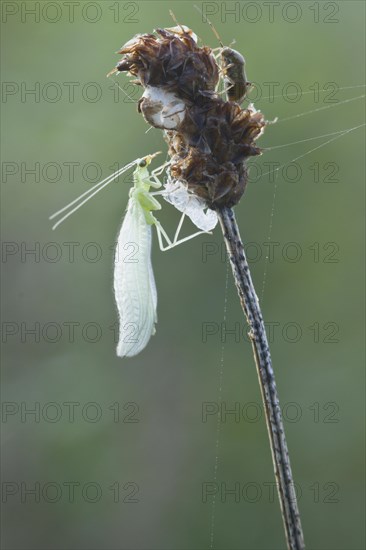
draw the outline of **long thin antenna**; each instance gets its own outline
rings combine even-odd
[[[112,174],[110,175],[100,182],[99,182],[89,189],[76,198],[65,206],[50,216],[49,219],[51,220],[53,219],[63,212],[67,210],[76,203],[80,201],[84,197],[90,194],[101,186],[106,182],[110,180],[116,179],[119,175],[133,166],[136,162],[135,160],[127,165],[121,168]]]
[[[75,204],[77,205],[72,209],[53,225],[52,230],[56,229],[63,222],[74,213],[100,191],[110,183],[116,179],[122,174],[130,168],[136,164],[136,160],[120,169],[113,174],[109,176],[94,186],[72,201],[64,207],[50,216],[49,219],[52,220],[63,212],[67,211]]]
[[[124,166],[98,183],[69,203],[64,207],[53,214],[49,217],[50,221],[76,204],[77,205],[73,208],[53,225],[52,230],[53,230],[74,213],[100,191],[110,183],[116,179],[125,172],[143,160],[147,160],[148,164],[158,155],[161,154],[161,150],[157,152],[138,159],[136,159],[130,163]]]

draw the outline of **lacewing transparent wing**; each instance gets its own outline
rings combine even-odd
[[[151,225],[147,224],[144,211],[140,204],[135,199],[130,199],[128,205],[126,214],[118,237],[114,269],[114,286],[115,298],[120,321],[119,336],[117,347],[117,356],[122,357],[132,357],[144,349],[150,338],[155,332],[155,324],[157,320],[157,294],[151,260]]]

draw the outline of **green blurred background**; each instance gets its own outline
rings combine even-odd
[[[119,58],[114,52],[134,35],[172,24],[168,9],[172,7],[179,21],[193,28],[205,43],[217,48],[217,41],[191,2],[3,2],[2,48],[3,272],[3,407],[2,428],[3,450],[3,549],[79,549],[194,550],[212,547],[219,549],[283,549],[285,544],[277,496],[272,494],[273,472],[258,384],[250,344],[237,333],[246,329],[231,276],[227,271],[219,230],[161,254],[154,238],[153,261],[159,296],[157,333],[139,357],[121,360],[115,356],[114,332],[117,320],[112,289],[113,245],[128,199],[130,177],[112,184],[53,233],[48,216],[120,166],[144,154],[167,149],[160,131],[148,129],[134,105],[105,76]],[[266,176],[251,182],[236,213],[251,262],[252,273],[259,297],[266,277],[262,307],[272,332],[271,344],[308,550],[358,550],[364,547],[364,432],[363,305],[364,133],[362,127],[303,157],[330,138],[315,140],[269,151],[255,161],[258,174],[266,174],[272,161],[288,167],[273,182]],[[364,120],[363,99],[341,103],[364,93],[364,2],[273,2],[273,19],[267,2],[202,3],[227,45],[235,37],[237,49],[246,55],[248,78],[256,82],[261,98],[254,102],[270,121],[318,110],[268,127],[259,144],[267,148],[359,126]],[[214,476],[217,439],[217,412],[222,363],[223,420],[219,435],[217,480]],[[178,213],[167,204],[160,217],[171,235],[177,223]],[[291,81],[304,93],[299,97],[278,97]],[[121,75],[117,81],[135,101],[140,94]],[[213,496],[204,496],[207,482],[216,494],[213,519]],[[273,244],[274,256],[266,262],[268,238]],[[269,83],[277,82],[274,98],[269,99]],[[226,280],[228,284],[226,322],[224,316]],[[213,414],[201,417],[207,402]],[[39,9],[39,16],[26,14],[26,9]],[[236,408],[240,416],[224,413]],[[228,490],[239,489],[236,499]],[[319,96],[313,91],[328,86]],[[37,95],[24,94],[33,87]],[[35,167],[36,175],[25,172]]]

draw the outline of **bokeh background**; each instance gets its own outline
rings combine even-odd
[[[2,110],[3,368],[2,463],[3,517],[2,544],[4,549],[82,549],[189,550],[210,548],[259,550],[282,549],[285,545],[257,377],[244,321],[223,252],[220,229],[162,254],[154,238],[153,261],[159,296],[157,333],[137,358],[121,360],[115,356],[116,313],[112,289],[113,247],[128,199],[131,177],[120,178],[53,233],[48,216],[120,166],[144,154],[167,149],[159,131],[149,130],[133,104],[140,96],[123,75],[116,79],[133,100],[123,95],[106,75],[119,58],[114,52],[134,35],[172,24],[168,9],[173,7],[177,20],[193,28],[205,43],[217,48],[217,40],[191,2],[2,2]],[[358,550],[364,547],[364,319],[363,315],[364,239],[364,133],[361,127],[318,149],[329,137],[275,149],[256,159],[248,189],[236,211],[266,321],[271,329],[271,348],[283,409],[307,546],[311,550]],[[356,127],[364,122],[364,26],[365,6],[362,1],[273,3],[257,2],[207,2],[199,5],[209,14],[226,45],[233,41],[247,59],[248,78],[258,84],[250,95],[269,120],[279,117],[278,124],[269,126],[261,140],[262,147],[273,147]],[[160,218],[171,235],[177,223],[178,212],[166,204]],[[273,161],[285,166],[272,178],[265,174]],[[221,394],[223,411],[218,444],[217,413]],[[276,83],[272,98],[268,83]],[[273,254],[266,260],[270,240]]]

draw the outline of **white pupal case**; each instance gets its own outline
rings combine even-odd
[[[165,193],[161,196],[168,202],[173,205],[176,209],[189,217],[195,226],[203,231],[208,232],[214,229],[217,224],[218,220],[216,212],[208,208],[203,200],[189,192],[185,185],[181,182],[169,178],[165,186]]]

